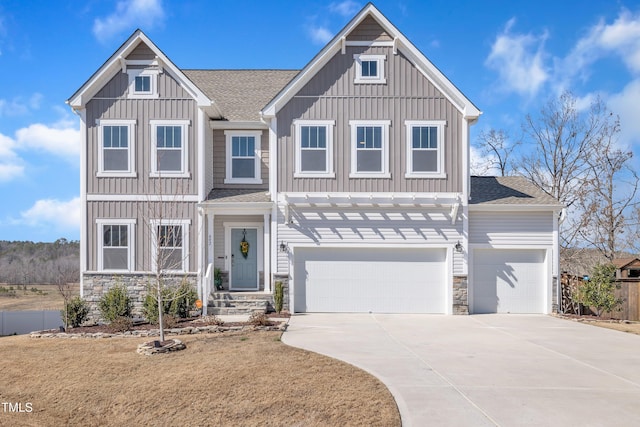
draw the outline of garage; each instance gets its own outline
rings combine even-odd
[[[472,287],[473,313],[545,313],[546,288],[547,280],[546,275],[545,250],[529,249],[475,249],[473,253]]]
[[[365,312],[388,313],[445,313],[447,293],[446,249],[397,248],[297,248],[294,250],[293,275],[294,281],[293,292],[295,312]]]

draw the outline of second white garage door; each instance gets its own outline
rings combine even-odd
[[[473,271],[472,275],[473,313],[545,313],[546,282],[545,273],[545,250],[485,249],[480,249],[473,252]]]
[[[294,311],[299,312],[366,312],[389,313],[444,313],[446,305],[446,251],[442,249],[413,249],[329,248],[297,248],[294,253]]]

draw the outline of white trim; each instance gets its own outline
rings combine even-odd
[[[98,168],[96,174],[97,177],[136,177],[136,163],[135,159],[136,145],[136,126],[137,122],[135,119],[131,120],[121,119],[98,119],[96,121],[98,136]],[[103,130],[105,126],[122,126],[127,127],[128,161],[128,169],[124,171],[114,171],[104,170],[104,132]],[[89,161],[85,156],[82,161]]]
[[[231,239],[231,229],[257,229],[257,240],[256,244],[257,248],[257,260],[256,265],[257,269],[256,273],[257,279],[256,289],[252,289],[240,288],[243,290],[259,290],[260,284],[260,271],[263,271],[264,276],[264,261],[265,263],[264,246],[263,223],[253,222],[225,222],[223,224],[225,235],[225,269],[228,273],[229,281],[229,290],[238,290],[233,288],[232,287],[232,273],[231,262],[232,258]],[[265,290],[266,288],[266,277],[265,279]]]
[[[442,179],[447,177],[445,169],[445,139],[444,135],[447,122],[444,120],[405,120],[406,136],[406,167],[405,178],[419,178]],[[413,171],[413,134],[412,132],[414,127],[435,127],[437,130],[437,170],[433,172],[417,172]]]
[[[386,55],[358,54],[354,54],[353,56],[356,69],[354,83],[359,84],[386,84],[385,65]],[[377,63],[377,76],[362,76],[362,61],[373,62]]]
[[[462,113],[464,118],[477,118],[482,113],[453,84],[373,5],[369,3],[315,56],[295,78],[290,81],[280,93],[273,98],[262,111],[264,117],[272,117],[296,95],[302,87],[310,81],[329,60],[345,46],[345,37],[355,29],[366,17],[370,16],[377,21],[388,34],[395,38],[396,50],[400,50],[435,87],[443,93],[446,98],[452,102],[456,109]]]
[[[139,201],[160,202],[164,201],[181,202],[199,202],[202,200],[196,195],[154,195],[110,194],[90,194],[86,196],[86,201]]]
[[[89,251],[87,246],[88,242],[88,237],[87,186],[88,177],[87,172],[88,161],[87,156],[88,147],[87,140],[86,109],[76,110],[80,118],[81,151],[80,172],[80,187],[81,209],[80,238],[80,298],[84,297],[84,274],[87,268]]]
[[[272,288],[271,271],[271,265],[270,261],[271,251],[270,252],[271,241],[270,214],[266,212],[263,216],[263,231],[264,235],[263,244],[263,254],[264,258],[263,267],[263,271],[264,289],[265,293],[270,293]]]
[[[151,234],[152,239],[151,243],[152,255],[151,263],[152,271],[157,271],[156,257],[158,248],[158,235],[157,230],[159,226],[175,226],[177,225],[182,226],[182,269],[174,270],[163,270],[168,273],[185,273],[189,271],[190,262],[189,261],[190,254],[189,253],[189,237],[191,221],[190,219],[154,219],[150,220],[151,228],[152,226]]]
[[[214,130],[245,130],[268,129],[269,127],[265,122],[255,121],[236,121],[214,120],[209,121],[209,127]]]
[[[389,128],[391,124],[391,120],[349,120],[350,132],[351,167],[349,178],[391,178],[389,167]],[[357,172],[357,128],[363,126],[378,127],[382,127],[381,134],[382,141],[381,154],[381,163],[382,170],[379,172]]]
[[[135,240],[135,227],[137,222],[136,219],[114,218],[110,219],[100,218],[95,220],[96,228],[97,269],[100,272],[131,272],[135,271],[135,253],[136,249]],[[127,235],[128,265],[128,269],[117,270],[111,269],[107,270],[103,268],[103,250],[104,248],[103,231],[102,227],[105,225],[124,225],[128,226]]]
[[[333,149],[333,139],[335,120],[294,120],[293,124],[295,128],[295,168],[294,177],[307,178],[335,178],[335,174],[333,160],[334,160]],[[306,172],[301,170],[301,163],[302,149],[301,144],[302,140],[301,135],[301,127],[308,126],[325,127],[326,131],[325,163],[326,167],[325,172]]]
[[[158,78],[159,70],[144,68],[142,69],[127,69],[126,73],[127,73],[129,81],[127,96],[128,99],[155,99],[159,98],[158,89]],[[149,92],[139,92],[135,90],[135,81],[136,77],[149,77],[150,81],[150,88]]]
[[[262,163],[261,158],[261,141],[262,131],[239,131],[225,130],[226,148],[226,176],[224,182],[226,184],[262,184],[261,171],[261,167]],[[232,178],[232,138],[235,137],[255,137],[254,152],[254,178]]]
[[[487,211],[491,212],[514,211],[557,211],[561,209],[561,205],[551,205],[517,204],[469,204],[469,211]]]
[[[189,158],[189,140],[188,136],[189,128],[191,124],[191,120],[175,120],[164,119],[160,120],[149,120],[151,145],[151,152],[150,177],[177,177],[190,178],[190,173],[188,168]],[[157,170],[158,162],[157,154],[158,150],[157,145],[157,128],[158,126],[177,127],[181,128],[181,171],[161,171]]]
[[[345,46],[350,47],[350,46],[355,47],[394,47],[394,41],[381,40],[365,41],[349,40],[345,40]]]
[[[198,199],[203,200],[206,198],[205,177],[208,172],[206,168],[206,137],[207,133],[206,124],[207,120],[206,115],[202,109],[198,109],[198,118],[197,135],[195,143],[196,145],[197,159],[197,173]]]
[[[277,146],[278,137],[277,136],[277,118],[274,117],[269,120],[269,130],[268,134],[269,142],[269,169],[268,173],[269,179],[269,192],[272,201],[275,201],[277,197],[278,157],[276,154],[278,153]]]

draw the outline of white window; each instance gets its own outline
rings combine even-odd
[[[158,98],[157,82],[159,71],[156,69],[146,69],[128,69],[127,72],[129,80],[128,94],[128,98]]]
[[[444,168],[444,133],[445,121],[405,121],[406,131],[407,157],[407,166],[406,177],[446,178]]]
[[[261,184],[261,153],[260,149],[261,143],[261,131],[225,131],[226,141],[226,176],[225,183],[249,184]]]
[[[333,128],[336,121],[318,121],[294,120],[295,130],[296,152],[296,167],[294,176],[299,177],[335,177],[333,166]]]
[[[390,178],[389,163],[389,127],[391,122],[387,120],[377,121],[368,121],[354,120],[349,122],[351,129],[351,170],[350,177],[355,178]]]
[[[122,176],[135,177],[134,157],[135,149],[135,120],[98,120],[98,142],[99,146],[98,155],[98,169],[97,176]]]
[[[152,220],[153,232],[153,240],[152,244],[153,252],[152,267],[154,271],[175,272],[184,272],[188,271],[189,265],[189,256],[188,252],[189,244],[189,228],[190,220]]]
[[[385,72],[385,67],[386,55],[371,55],[358,54],[354,55],[356,71],[355,83],[361,83],[384,84],[386,83]]]
[[[134,230],[135,220],[131,219],[99,219],[95,221],[97,225],[98,271],[134,271]]]
[[[151,170],[151,176],[172,176],[189,177],[188,162],[188,135],[190,120],[150,120],[152,141]]]

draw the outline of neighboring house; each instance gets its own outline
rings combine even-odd
[[[211,272],[214,267],[223,270],[226,290],[272,294],[275,281],[283,281],[287,290],[286,307],[295,312],[480,313],[489,312],[548,313],[557,309],[558,219],[561,205],[522,178],[478,178],[469,176],[469,129],[482,114],[445,76],[371,4],[366,5],[302,70],[181,70],[143,33],[137,30],[67,102],[82,118],[82,293],[93,302],[114,282],[125,282],[141,302],[146,277],[155,269],[158,250],[166,252],[178,279],[188,277],[206,299],[213,290]]]
[[[616,268],[616,279],[620,280],[624,280],[631,279],[635,281],[640,281],[640,259],[631,257],[633,258],[623,258],[615,259],[611,262]]]

